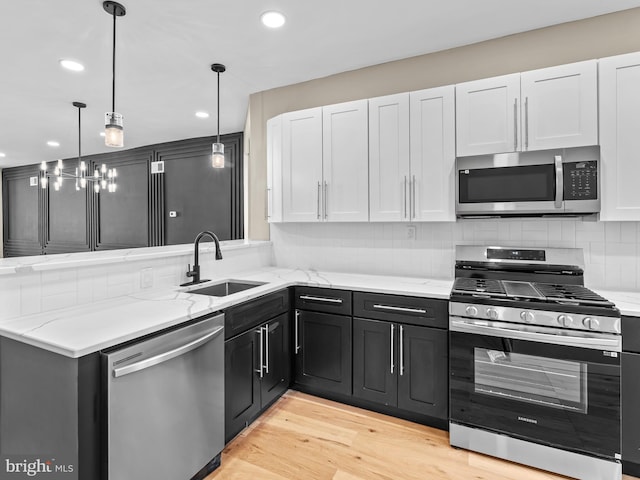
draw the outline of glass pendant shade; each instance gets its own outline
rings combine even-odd
[[[213,168],[224,168],[225,164],[224,148],[224,144],[220,143],[212,143],[212,152],[211,159]]]
[[[123,125],[123,117],[121,114],[114,112],[107,112],[105,115],[105,145],[111,147],[123,147],[124,143],[123,136],[124,136]]]

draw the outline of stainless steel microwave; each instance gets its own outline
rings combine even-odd
[[[556,150],[463,157],[456,159],[456,213],[458,217],[475,216],[516,216],[583,215],[598,213],[600,209],[599,170],[599,146]]]

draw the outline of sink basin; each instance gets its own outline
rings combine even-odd
[[[237,281],[230,280],[228,281],[222,282],[198,289],[191,290],[187,293],[192,293],[220,297],[226,296],[260,286],[265,284],[267,282],[259,282]]]

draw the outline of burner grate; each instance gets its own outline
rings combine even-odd
[[[546,297],[547,301],[567,302],[584,305],[614,306],[614,304],[594,292],[583,286],[577,285],[538,283],[534,283],[535,288]]]
[[[504,287],[501,281],[492,279],[460,277],[455,280],[453,288],[453,293],[475,294],[504,297],[506,294]]]

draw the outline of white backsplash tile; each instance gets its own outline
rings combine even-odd
[[[582,248],[584,255],[586,284],[592,287],[628,290],[637,290],[640,286],[640,262],[637,241],[640,236],[640,222],[615,222],[611,224],[578,218],[547,219],[465,219],[447,223],[416,223],[416,240],[407,239],[407,223],[339,224],[322,223],[304,224],[271,224],[274,264],[278,266],[377,274],[417,276],[436,278],[453,278],[453,271],[455,245],[466,244],[498,245],[516,247],[524,246]],[[345,234],[342,251],[334,247]]]

